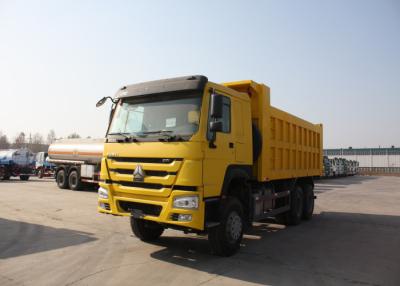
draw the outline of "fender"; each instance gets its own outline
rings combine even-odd
[[[205,229],[219,225],[219,219],[220,205],[223,200],[227,196],[229,191],[229,187],[231,183],[234,179],[243,179],[247,181],[252,178],[252,165],[229,165],[226,170],[220,196],[206,198],[204,199],[205,203]]]
[[[252,175],[252,166],[250,165],[229,165],[226,170],[222,187],[220,198],[225,198],[228,194],[230,185],[233,179],[243,179],[247,181],[251,179]]]

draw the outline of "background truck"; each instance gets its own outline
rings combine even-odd
[[[20,177],[20,180],[29,180],[30,176],[34,175],[34,155],[29,149],[25,148],[15,149],[0,150],[0,179],[7,180],[11,177]]]
[[[64,189],[78,190],[82,188],[85,183],[90,184],[97,184],[99,180],[100,164],[102,156],[103,150],[104,139],[65,139],[63,140],[59,140],[49,146],[48,155],[49,153],[49,162],[56,165],[55,176],[56,182],[59,188]]]
[[[333,175],[332,165],[332,161],[326,156],[324,156],[323,159],[323,176],[326,177],[332,177]]]
[[[229,257],[239,249],[243,233],[252,222],[272,218],[283,224],[296,225],[303,220],[311,219],[314,208],[313,177],[322,175],[322,124],[313,124],[270,105],[270,89],[265,85],[249,80],[220,84],[212,83],[204,76],[189,76],[130,85],[121,88],[113,99],[113,103],[101,167],[101,178],[99,190],[98,210],[103,213],[130,216],[133,233],[143,241],[150,241],[159,237],[166,227],[196,233],[207,233],[213,253]],[[96,105],[101,106],[108,98],[103,98]]]
[[[54,172],[56,167],[56,165],[48,161],[48,153],[46,152],[38,152],[35,157],[35,172],[38,178],[49,177],[54,176]]]

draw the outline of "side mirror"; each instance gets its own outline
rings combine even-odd
[[[99,100],[96,104],[96,107],[99,107],[103,105],[107,99],[107,97],[103,97],[103,98]]]
[[[210,131],[215,133],[216,132],[221,132],[223,129],[223,122],[221,121],[212,121],[214,122],[210,122],[210,128],[209,126]]]
[[[214,119],[222,118],[223,108],[223,96],[218,94],[213,93],[212,95],[211,93],[211,100],[210,105],[211,103],[210,110],[210,114],[211,118],[216,118]]]

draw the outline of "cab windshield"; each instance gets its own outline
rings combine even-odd
[[[177,139],[181,140],[189,138],[198,131],[200,114],[201,100],[201,94],[197,94],[162,95],[149,95],[124,99],[119,102],[116,109],[107,135],[122,136],[139,140],[148,140],[164,138],[165,139]]]

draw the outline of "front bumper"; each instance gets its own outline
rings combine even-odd
[[[98,198],[98,211],[102,213],[125,216],[131,216],[133,211],[140,209],[142,214],[141,217],[144,219],[153,221],[164,224],[176,226],[180,228],[199,230],[204,230],[204,214],[205,206],[202,195],[203,193],[202,188],[198,187],[196,191],[191,191],[173,190],[169,197],[153,196],[115,191],[112,184],[108,184],[100,183],[100,186],[108,190],[108,199]],[[196,194],[199,198],[199,205],[197,209],[186,209],[174,208],[173,205],[174,198],[180,196],[192,196]],[[191,215],[191,221],[178,221],[177,218],[179,214],[186,214]]]

